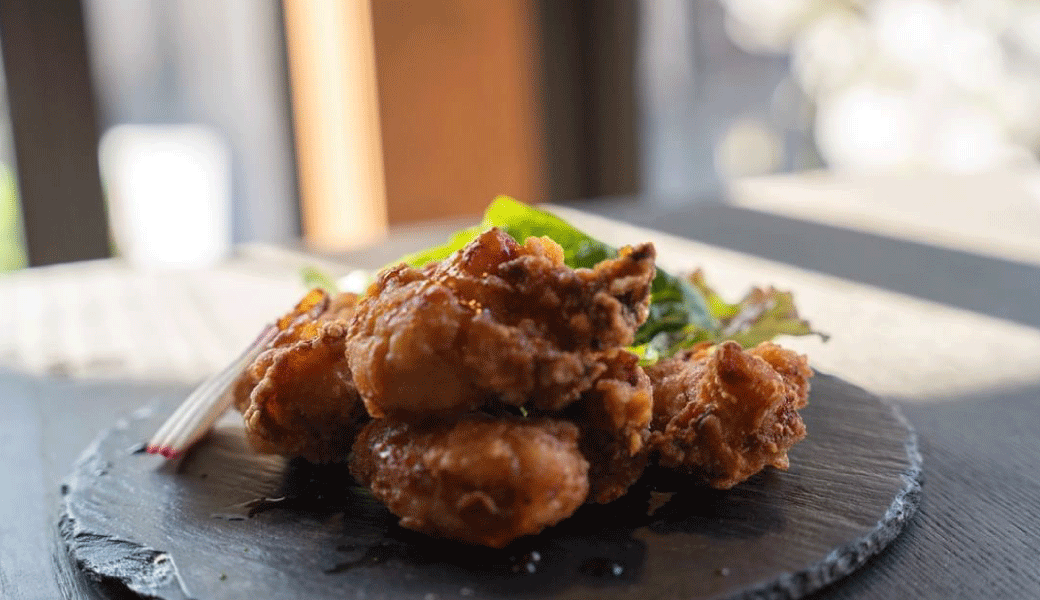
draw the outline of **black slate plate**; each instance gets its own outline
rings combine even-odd
[[[681,484],[651,472],[625,498],[607,506],[587,506],[559,526],[497,552],[438,540],[398,528],[392,515],[356,488],[343,467],[317,467],[252,454],[237,428],[218,429],[187,457],[170,463],[140,452],[141,441],[151,434],[177,401],[169,397],[119,423],[83,453],[65,487],[61,529],[74,561],[94,577],[117,580],[142,595],[166,598],[384,598],[429,600],[453,598],[794,598],[810,593],[850,573],[894,539],[916,507],[921,488],[920,458],[912,430],[894,409],[873,396],[834,377],[816,376],[809,407],[803,411],[810,436],[792,451],[790,471],[767,470],[733,490],[722,492]]]

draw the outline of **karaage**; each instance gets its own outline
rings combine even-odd
[[[582,397],[565,412],[568,418],[577,425],[581,433],[579,441],[580,447],[590,464],[589,473],[590,487],[589,500],[598,503],[608,503],[622,496],[644,471],[649,455],[648,441],[653,402],[653,395],[650,379],[639,365],[636,355],[619,349],[605,353],[603,361],[609,368]]]
[[[368,417],[352,380],[352,374],[345,353],[347,324],[357,300],[356,295],[345,293],[332,297],[320,290],[312,290],[293,310],[278,321],[279,332],[269,346],[245,370],[233,386],[234,404],[243,415],[249,441],[259,451],[293,457],[302,457],[318,464],[345,459],[361,426]]]
[[[351,473],[396,515],[404,527],[473,544],[500,548],[519,537],[534,534],[568,517],[585,502],[608,503],[624,495],[650,462],[691,474],[714,488],[731,488],[769,465],[786,469],[789,448],[806,435],[798,409],[806,405],[811,374],[805,357],[767,342],[745,352],[736,342],[704,343],[644,369],[628,348],[648,314],[656,251],[650,243],[626,248],[590,269],[570,269],[559,245],[547,238],[528,238],[522,245],[494,227],[445,260],[418,269],[401,264],[383,271],[362,297],[313,291],[278,322],[278,336],[239,378],[234,389],[236,407],[243,413],[251,442],[260,450],[322,462],[349,459]]]
[[[659,362],[646,370],[653,384],[654,410],[650,443],[660,465],[688,471],[716,489],[728,489],[752,476],[768,465],[784,470],[789,466],[787,451],[807,434],[797,409],[806,405],[812,372],[805,357],[767,342],[745,352],[736,342],[727,341],[712,348],[699,348]]]
[[[585,501],[588,491],[588,463],[578,449],[578,429],[571,422],[549,419],[494,418],[474,413],[456,421],[412,425],[387,419],[375,419],[364,428],[354,444],[350,472],[398,517],[402,526],[435,535],[491,547],[502,547],[519,536],[534,534],[570,516]]]
[[[655,254],[652,244],[623,248],[615,259],[605,260],[591,269],[571,269],[564,264],[562,248],[549,238],[528,238],[522,246],[494,227],[446,260],[418,269],[400,265],[383,271],[358,304],[350,330],[347,352],[356,385],[371,416],[414,420],[436,415],[458,414],[474,409],[491,399],[518,406],[528,405],[541,410],[560,410],[579,398],[610,368],[601,359],[601,351],[630,344],[648,312]]]

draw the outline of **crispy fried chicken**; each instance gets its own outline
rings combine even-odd
[[[650,379],[639,365],[635,355],[623,350],[615,350],[608,353],[604,360],[609,369],[597,380],[592,389],[584,393],[581,398],[564,413],[581,429],[580,447],[590,464],[589,474],[590,484],[589,500],[598,503],[608,503],[622,496],[641,475],[647,463],[649,453],[648,440],[653,401]]]
[[[243,415],[250,443],[261,452],[304,458],[317,463],[345,460],[358,430],[368,417],[355,387],[345,353],[347,324],[357,300],[356,295],[345,293],[332,297],[317,288],[303,298],[293,310],[278,321],[279,332],[267,348],[246,368],[233,386],[234,404]]]
[[[601,351],[630,344],[639,325],[647,318],[655,253],[652,244],[622,249],[617,258],[602,262],[592,269],[571,269],[564,264],[561,246],[546,238],[528,238],[522,246],[497,228],[489,230],[447,260],[418,269],[402,265],[383,271],[357,306],[348,341],[348,355],[356,383],[371,416],[413,420],[432,415],[458,414],[479,407],[490,399],[547,410],[560,410],[575,401],[610,368],[601,360]]]
[[[458,420],[414,425],[378,418],[367,425],[357,439],[351,461],[351,473],[396,515],[404,527],[473,544],[501,548],[517,537],[537,533],[571,515],[587,498],[589,465],[577,448],[578,429],[572,424],[563,420],[542,419],[494,418],[484,415],[470,415]]]
[[[736,342],[724,342],[713,348],[701,348],[659,362],[646,370],[653,384],[654,404],[650,443],[660,465],[689,471],[714,488],[727,489],[745,480],[769,465],[782,469],[788,468],[788,449],[807,434],[797,409],[806,406],[811,372],[805,357],[768,342],[745,352]]]
[[[628,247],[589,270],[566,267],[561,247],[547,238],[528,238],[522,245],[494,227],[448,258],[418,269],[401,264],[383,271],[363,297],[314,291],[278,322],[278,336],[236,381],[234,402],[244,416],[250,440],[259,450],[325,462],[350,458],[351,472],[410,529],[495,548],[558,523],[586,502],[608,503],[624,495],[650,462],[689,473],[715,488],[731,488],[769,465],[786,469],[790,447],[806,435],[798,410],[806,405],[812,373],[804,357],[767,342],[746,351],[734,342],[701,345],[645,369],[627,349],[648,313],[655,255],[652,244]]]

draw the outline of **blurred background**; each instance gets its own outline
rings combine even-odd
[[[240,243],[261,242],[333,252],[375,242],[389,230],[432,220],[471,219],[498,193],[533,202],[639,195],[641,202],[668,209],[717,197],[754,198],[756,184],[786,173],[817,174],[791,188],[799,198],[840,176],[848,202],[873,215],[897,183],[941,173],[965,177],[943,189],[993,188],[980,174],[1012,172],[1025,176],[1008,200],[1039,206],[1036,179],[1040,132],[1040,2],[1006,0],[496,0],[256,2],[252,0],[6,0],[0,4],[0,47],[4,59],[0,115],[0,271],[118,254],[138,264],[174,266],[210,265]],[[1008,213],[994,225],[1002,230],[1026,227]],[[1000,206],[975,199],[968,216]],[[941,197],[927,208],[937,214],[948,210]],[[869,177],[869,198],[855,191]]]

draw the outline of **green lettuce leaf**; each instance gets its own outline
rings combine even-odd
[[[605,259],[615,257],[617,253],[615,249],[589,236],[553,214],[538,210],[509,197],[499,196],[489,206],[480,225],[458,231],[445,244],[407,255],[395,263],[404,262],[414,267],[422,266],[431,262],[442,260],[463,247],[489,228],[497,226],[521,244],[528,237],[548,236],[563,247],[566,264],[573,268],[590,268]]]
[[[657,274],[651,286],[651,303],[648,319],[637,332],[635,341],[636,345],[650,343],[663,334],[678,333],[692,325],[703,330],[715,330],[719,324],[709,311],[704,298],[689,282],[658,269]]]
[[[603,260],[617,256],[617,249],[592,237],[553,214],[536,209],[509,197],[499,196],[489,206],[480,225],[457,232],[445,244],[403,257],[401,261],[413,266],[421,266],[447,257],[467,244],[488,228],[499,227],[521,244],[526,238],[548,236],[563,247],[565,262],[570,268],[591,268]],[[709,312],[699,292],[687,281],[659,269],[651,287],[650,316],[637,333],[636,345],[648,344],[657,334],[678,332],[691,323],[708,330],[716,329],[719,325]]]
[[[656,347],[650,343],[627,347],[627,350],[639,357],[639,364],[642,366],[649,366],[655,364],[660,358],[660,353]]]
[[[764,290],[755,288],[740,302],[740,312],[725,324],[722,334],[725,339],[731,339],[746,347],[753,347],[762,342],[771,340],[780,335],[790,335],[794,336],[815,335],[826,341],[829,335],[813,330],[809,322],[799,317],[791,293],[780,291],[771,287]]]
[[[634,345],[627,349],[638,355],[644,367],[700,342],[716,343],[733,339],[746,348],[782,335],[818,335],[825,340],[827,336],[812,329],[808,322],[799,317],[791,294],[771,288],[764,289],[754,288],[738,303],[728,303],[707,283],[699,270],[687,277],[677,277],[659,269],[651,286],[651,303],[647,320],[637,332]],[[491,227],[499,227],[521,244],[526,238],[546,236],[557,242],[563,249],[566,264],[572,268],[591,268],[602,260],[618,256],[615,248],[586,234],[555,215],[536,209],[506,196],[499,196],[491,203],[479,225],[458,231],[444,244],[404,256],[393,264],[405,263],[417,267],[447,258]],[[304,270],[304,277],[309,287],[320,287],[335,292],[335,282],[315,269]]]
[[[340,293],[340,291],[336,281],[332,276],[318,268],[311,266],[305,266],[300,270],[300,275],[304,285],[307,289],[320,288],[332,295]]]
[[[703,273],[698,270],[689,276],[689,282],[700,292],[713,316],[718,320],[719,326],[714,330],[706,330],[691,324],[667,340],[668,348],[662,352],[669,355],[679,350],[690,347],[697,343],[707,341],[715,343],[728,340],[736,341],[744,347],[752,347],[764,341],[769,341],[780,335],[804,336],[815,335],[826,341],[829,336],[813,329],[810,324],[799,316],[791,293],[772,288],[753,288],[738,303],[728,303],[712,288],[706,283]]]
[[[479,235],[484,230],[480,225],[455,232],[447,243],[406,255],[386,266],[396,265],[403,262],[413,267],[419,267],[434,262],[441,261],[462,248]]]

